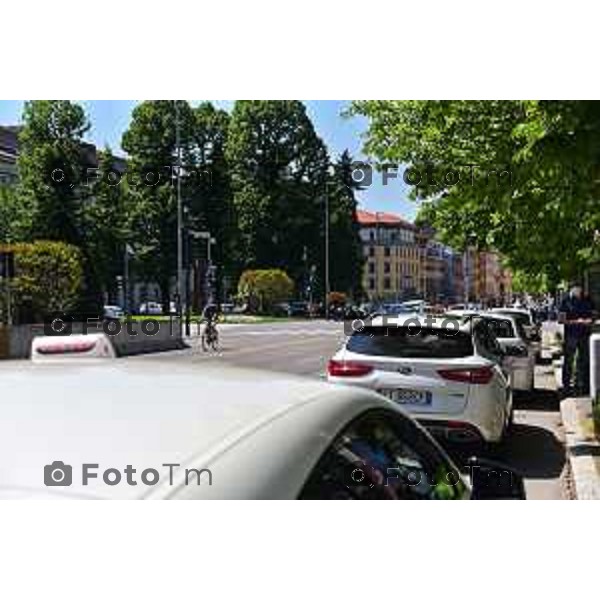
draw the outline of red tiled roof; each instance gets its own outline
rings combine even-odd
[[[358,209],[356,212],[357,216],[357,220],[360,225],[368,226],[369,225],[392,225],[401,226],[410,229],[416,230],[418,228],[413,224],[399,216],[391,213],[381,212],[371,212]]]

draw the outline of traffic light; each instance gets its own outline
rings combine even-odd
[[[14,252],[0,252],[0,278],[10,279],[14,278]]]

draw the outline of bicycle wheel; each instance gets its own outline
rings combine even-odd
[[[217,352],[219,349],[219,336],[218,332],[215,328],[211,336],[210,344],[213,350],[213,351]]]

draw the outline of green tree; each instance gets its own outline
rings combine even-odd
[[[78,309],[85,312],[99,312],[102,301],[98,282],[95,276],[94,257],[87,246],[84,211],[89,191],[87,185],[82,185],[88,177],[87,169],[93,166],[94,158],[90,156],[91,147],[83,143],[83,136],[90,127],[83,109],[80,105],[67,101],[32,101],[25,104],[23,116],[23,126],[19,138],[19,155],[18,160],[19,184],[17,189],[19,210],[26,217],[23,222],[28,225],[28,232],[21,238],[29,241],[41,239],[60,241],[79,247],[82,252],[84,267],[84,281]]]
[[[83,107],[68,101],[31,101],[25,103],[22,129],[19,136],[19,151],[18,164],[19,180],[18,193],[20,201],[26,206],[31,218],[29,238],[57,240],[81,246],[83,237],[81,226],[82,190],[80,184],[85,174],[86,161],[82,149],[82,137],[89,128]]]
[[[31,213],[27,209],[28,207],[24,204],[15,187],[4,185],[0,185],[0,243],[11,243],[27,239],[31,229]]]
[[[125,246],[131,233],[126,180],[115,169],[115,158],[109,147],[98,153],[98,168],[94,177],[90,177],[90,197],[84,208],[84,217],[86,236],[86,247],[93,260],[90,265],[94,271],[95,278],[103,292],[108,294],[114,301],[117,290],[117,276],[122,276],[125,251]]]
[[[176,187],[174,183],[177,161],[176,130],[176,103],[172,101],[146,101],[136,106],[133,112],[131,124],[122,139],[122,147],[129,155],[128,167],[129,193],[128,202],[130,210],[132,233],[132,243],[140,271],[158,284],[164,309],[168,310],[172,278],[177,268],[177,206]],[[188,201],[194,184],[192,175],[194,168],[193,146],[194,114],[187,102],[177,101],[179,107],[182,156],[182,197]]]
[[[383,161],[396,161],[415,168],[422,174],[429,168],[438,173],[435,183],[423,182],[413,189],[413,197],[432,201],[424,210],[427,218],[448,242],[459,248],[472,241],[482,248],[493,247],[509,258],[510,267],[531,275],[544,273],[552,287],[562,278],[575,277],[590,261],[599,259],[597,232],[600,228],[600,212],[597,208],[599,178],[598,169],[600,154],[600,103],[576,101],[365,101],[354,103],[353,110],[371,119],[365,150]],[[439,176],[448,170],[463,170],[460,184],[450,185]],[[504,170],[512,175],[503,179],[498,175]]]
[[[204,102],[194,109],[194,119],[191,148],[194,163],[193,178],[188,203],[187,225],[192,229],[198,231],[208,231],[217,243],[212,249],[211,260],[218,267],[221,276],[217,278],[217,283],[221,286],[224,275],[234,282],[239,275],[238,267],[240,259],[237,249],[237,230],[233,205],[229,170],[225,155],[225,149],[230,117],[226,111],[217,109],[209,102]],[[195,255],[206,255],[206,241],[196,242]],[[222,297],[221,289],[217,289],[217,296]]]
[[[357,204],[354,192],[362,188],[352,179],[353,161],[347,149],[334,164],[328,188],[330,207],[330,285],[332,289],[342,290],[357,298],[362,295],[362,272],[364,264],[363,252],[356,215]]]
[[[2,246],[1,250],[15,252],[15,278],[10,282],[13,307],[16,307],[17,322],[41,322],[49,313],[67,311],[76,307],[83,284],[82,254],[77,247],[62,242],[50,241],[37,241],[33,243],[20,243]],[[6,308],[4,304],[6,294],[2,294],[0,300],[3,313]]]
[[[226,146],[226,158],[230,169],[234,203],[239,233],[239,254],[246,267],[262,267],[273,266],[284,268],[298,282],[306,277],[308,265],[315,264],[323,265],[323,196],[328,173],[329,162],[325,146],[317,135],[302,103],[298,101],[237,101],[231,116]]]

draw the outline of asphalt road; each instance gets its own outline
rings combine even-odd
[[[344,340],[343,324],[320,321],[299,322],[247,325],[220,325],[220,349],[218,353],[203,353],[197,336],[190,339],[191,349],[165,353],[161,356],[168,361],[191,361],[200,365],[207,362],[221,362],[241,366],[296,374],[313,377],[323,377],[327,361]],[[568,497],[565,472],[566,460],[559,408],[559,400],[554,388],[554,381],[550,366],[537,366],[536,377],[536,391],[518,396],[515,400],[515,426],[501,454],[497,459],[523,473],[528,499],[559,499]],[[455,447],[447,447],[459,465],[464,457],[462,451]],[[145,355],[128,360],[145,360]]]

